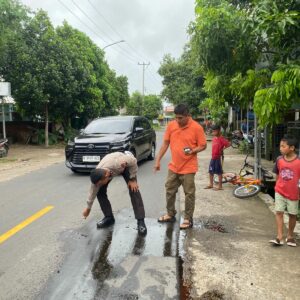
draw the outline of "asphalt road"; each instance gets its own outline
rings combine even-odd
[[[144,162],[139,165],[138,179],[146,211],[147,236],[143,239],[137,235],[136,225],[126,185],[122,177],[115,178],[109,186],[109,193],[116,220],[115,226],[107,229],[96,230],[96,222],[103,217],[96,200],[91,214],[87,220],[82,219],[81,212],[85,206],[89,185],[88,175],[74,174],[61,163],[0,184],[0,295],[0,299],[179,299],[177,247],[178,233],[178,224],[168,225],[156,223],[157,217],[165,211],[164,183],[167,171],[167,163],[170,157],[168,152],[162,162],[162,171],[153,174],[153,162]],[[157,132],[158,148],[161,144],[162,132]]]

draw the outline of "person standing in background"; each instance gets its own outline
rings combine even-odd
[[[166,130],[163,143],[157,157],[154,168],[154,171],[160,171],[160,162],[170,145],[172,159],[168,166],[168,176],[165,184],[166,192],[166,203],[167,213],[159,218],[157,222],[174,222],[176,213],[175,205],[176,195],[179,188],[182,184],[185,196],[185,205],[184,220],[179,229],[185,229],[193,227],[193,216],[195,205],[195,183],[194,178],[198,168],[197,152],[198,153],[206,149],[206,138],[202,126],[192,119],[189,113],[188,107],[184,104],[179,104],[174,108],[175,120],[169,123]]]

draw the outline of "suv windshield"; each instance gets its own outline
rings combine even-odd
[[[87,134],[98,134],[102,133],[107,134],[112,134],[125,133],[130,131],[131,127],[131,119],[100,119],[93,121],[85,128],[84,132]]]

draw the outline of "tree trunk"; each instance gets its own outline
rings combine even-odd
[[[48,106],[46,102],[45,107],[45,146],[47,149],[49,145],[48,134],[49,125],[48,122]]]

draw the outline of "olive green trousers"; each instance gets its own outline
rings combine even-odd
[[[168,169],[168,174],[167,179],[165,184],[166,192],[166,205],[167,211],[169,216],[175,216],[177,212],[175,208],[176,195],[178,191],[178,188],[182,185],[184,191],[185,197],[185,205],[184,218],[192,221],[195,207],[195,191],[196,191],[194,178],[196,173],[186,174],[178,174]]]

